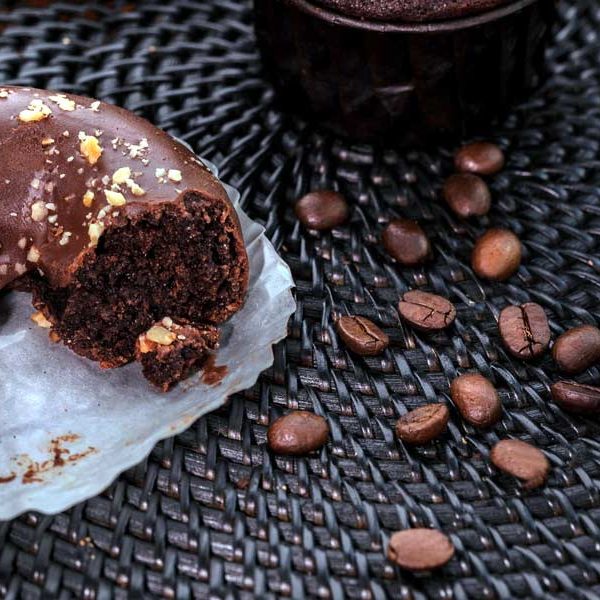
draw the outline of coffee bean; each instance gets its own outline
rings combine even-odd
[[[431,248],[430,243],[425,233],[421,227],[417,222],[406,219],[395,219],[389,223],[383,232],[382,237],[383,246],[389,255],[396,259],[401,264],[407,266],[415,266],[424,263],[429,257],[431,253]]]
[[[519,440],[507,439],[499,442],[493,447],[490,456],[492,463],[501,470],[524,481],[524,489],[533,489],[540,486],[546,481],[550,467],[550,465],[545,455],[538,448]]]
[[[419,445],[426,444],[440,436],[446,430],[449,419],[449,412],[447,407],[443,404],[432,403],[417,408],[404,415],[397,421],[396,430],[398,437],[403,441],[410,444]]]
[[[455,553],[455,549],[450,539],[444,534],[438,530],[423,528],[414,528],[396,532],[390,538],[388,549],[388,558],[404,569],[412,571],[426,571],[442,567],[451,560]]]
[[[336,326],[338,333],[346,346],[355,353],[362,356],[373,356],[381,353],[389,346],[389,337],[382,330],[369,320],[363,317],[357,316],[343,316],[337,321]]]
[[[439,330],[448,327],[454,322],[456,315],[456,309],[452,303],[444,297],[423,291],[413,290],[405,293],[402,298],[398,306],[400,315],[404,319],[417,329],[425,331]]]
[[[569,330],[559,336],[554,345],[552,351],[553,357],[559,369],[563,372],[569,374],[578,374],[600,361],[600,331],[597,327],[590,325],[582,325]]]
[[[487,428],[499,421],[502,415],[502,406],[497,391],[491,382],[480,374],[465,374],[453,380],[450,390],[452,399],[464,419],[471,424],[478,427]]]
[[[472,267],[478,276],[492,280],[502,281],[507,279],[517,271],[521,263],[522,249],[520,240],[515,234],[508,230],[502,229],[490,229],[477,240],[472,253]]]
[[[329,432],[327,421],[323,417],[307,411],[293,411],[279,418],[270,425],[267,432],[267,438],[270,448],[278,454],[291,455],[304,455],[321,447],[326,443]]]
[[[463,218],[475,216],[482,216],[488,213],[491,203],[491,196],[490,191],[487,185],[481,178],[476,175],[465,173],[451,175],[446,181],[443,188],[443,196],[446,202],[455,214]]]
[[[349,207],[344,197],[340,194],[336,192],[323,190],[309,193],[300,199],[295,206],[295,211],[296,215],[303,225],[310,229],[319,230],[328,230],[336,227],[344,223],[349,218]]]
[[[583,414],[600,414],[600,388],[569,381],[560,381],[551,385],[551,393],[552,399],[566,411],[569,412]]]
[[[475,142],[464,146],[455,154],[455,167],[460,172],[467,172],[485,175],[489,175],[497,173],[503,168],[505,161],[503,151],[497,145],[486,142]]]
[[[505,346],[511,354],[518,358],[525,359],[533,359],[544,353],[549,344],[551,335],[547,317],[542,307],[535,303],[527,303],[520,306],[506,306],[499,315],[499,331]]]

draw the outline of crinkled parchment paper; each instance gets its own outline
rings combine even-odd
[[[123,471],[144,459],[159,440],[180,433],[202,415],[224,404],[228,396],[253,385],[261,372],[273,363],[272,345],[286,336],[288,319],[295,309],[292,293],[293,281],[289,270],[264,234],[264,229],[249,219],[238,207],[239,195],[233,188],[225,186],[239,213],[251,264],[249,293],[244,308],[222,327],[222,340],[214,365],[227,367],[227,373],[220,384],[209,386],[201,382],[200,373],[166,394],[155,392],[142,376],[139,365],[135,364],[111,371],[101,371],[96,364],[79,357],[60,344],[51,344],[47,331],[33,324],[30,317],[33,312],[29,294],[10,293],[0,297],[0,519],[10,519],[27,510],[55,513],[101,492]]]

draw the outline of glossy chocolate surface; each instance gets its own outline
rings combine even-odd
[[[54,287],[68,285],[73,270],[85,252],[94,246],[97,237],[113,218],[134,213],[152,203],[176,201],[183,191],[193,190],[205,197],[229,202],[225,191],[218,181],[189,150],[152,124],[123,109],[87,98],[32,89],[4,86],[0,91],[0,290],[28,271],[38,268]]]

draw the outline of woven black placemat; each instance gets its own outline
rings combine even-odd
[[[133,109],[186,141],[220,166],[224,178],[242,189],[245,208],[263,224],[294,272],[299,307],[290,324],[290,337],[276,348],[274,365],[255,386],[178,437],[159,444],[147,461],[120,477],[105,493],[55,517],[33,514],[0,524],[0,596],[10,598],[265,597],[379,598],[600,598],[600,444],[596,422],[567,416],[549,400],[548,385],[556,375],[550,359],[528,365],[508,357],[498,341],[496,314],[505,304],[533,300],[546,307],[554,333],[579,322],[599,323],[600,291],[600,10],[596,0],[563,3],[557,41],[548,56],[553,73],[548,85],[497,129],[496,140],[507,149],[508,167],[493,179],[494,206],[490,216],[472,224],[459,223],[437,199],[440,183],[451,172],[450,147],[428,152],[371,151],[322,135],[277,112],[269,85],[263,81],[254,44],[251,7],[241,0],[173,0],[169,2],[4,2],[0,15],[0,82],[48,87],[95,96]],[[449,380],[462,368],[477,368],[498,385],[505,409],[502,423],[484,434],[468,426],[453,412],[449,432],[441,442],[424,449],[407,449],[393,435],[394,419],[412,407],[447,396]],[[437,526],[450,534],[458,552],[452,562],[433,577],[402,574],[383,558],[389,533],[418,524]],[[315,456],[296,460],[272,456],[264,446],[267,423],[284,410],[298,407],[325,414],[331,427],[330,444]],[[508,283],[491,285],[477,280],[468,266],[473,239],[489,225],[507,226],[519,234],[526,248],[524,266]],[[513,480],[490,470],[487,456],[492,443],[505,436],[517,436],[544,449],[554,467],[547,488],[524,494]],[[435,246],[435,261],[425,269],[399,269],[382,253],[377,238],[383,223],[395,214],[417,218],[428,228]],[[353,202],[353,221],[335,235],[308,236],[293,219],[291,202],[316,186],[340,188]],[[422,336],[400,324],[395,308],[400,291],[419,286],[451,297],[459,307],[456,324],[446,335]],[[332,328],[332,313],[346,311],[371,317],[389,333],[393,345],[381,358],[360,359],[347,353]],[[594,368],[580,381],[600,383],[600,371]]]

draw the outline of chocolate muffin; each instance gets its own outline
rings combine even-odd
[[[281,106],[289,112],[298,114],[320,126],[348,138],[398,146],[411,146],[475,135],[485,135],[513,104],[537,86],[545,73],[544,52],[556,13],[555,0],[255,0],[257,36],[267,74],[271,79]]]
[[[361,18],[374,19],[384,21],[405,21],[410,22],[433,21],[457,18],[489,10],[506,3],[511,0],[374,0],[317,0],[317,3],[341,13]]]
[[[102,367],[112,368],[134,361],[138,337],[164,317],[204,327],[219,325],[242,307],[248,286],[248,260],[236,214],[222,185],[189,150],[148,122],[118,107],[86,98],[26,88],[5,87],[0,90],[0,290],[17,282],[31,289],[35,305],[53,325],[53,333],[77,354],[99,362]]]

